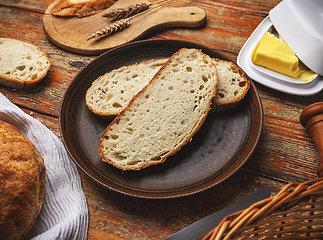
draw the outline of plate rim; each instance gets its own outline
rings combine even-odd
[[[248,94],[253,94],[256,99],[256,103],[255,104],[259,113],[257,120],[257,124],[259,128],[257,132],[253,138],[255,139],[251,145],[249,152],[243,161],[239,161],[239,164],[227,175],[222,178],[217,182],[199,189],[197,189],[176,194],[177,188],[169,190],[144,190],[140,191],[136,188],[132,193],[129,187],[127,192],[115,188],[100,181],[93,172],[88,172],[89,168],[86,167],[85,164],[78,159],[75,159],[73,153],[70,149],[66,141],[67,136],[64,132],[63,121],[64,120],[63,111],[69,94],[78,79],[79,75],[81,75],[84,70],[90,67],[98,61],[104,56],[109,54],[112,52],[117,51],[126,47],[135,47],[136,45],[140,45],[148,43],[161,43],[170,44],[174,43],[183,45],[184,46],[191,45],[201,49],[213,52],[220,56],[225,60],[232,62],[236,65],[236,63],[221,53],[209,47],[196,43],[183,40],[169,39],[147,39],[121,45],[115,48],[111,49],[100,55],[87,64],[82,69],[73,79],[66,90],[62,99],[59,111],[59,128],[63,144],[69,155],[73,161],[84,174],[97,184],[104,188],[123,194],[134,197],[156,199],[164,199],[181,197],[195,194],[204,191],[217,185],[236,173],[247,161],[253,153],[259,141],[262,130],[263,122],[263,109],[259,94],[255,85],[246,73],[246,75],[251,85]],[[104,175],[96,169],[95,168],[97,174]],[[191,186],[190,185],[185,187],[190,190]],[[163,192],[167,193],[169,194],[159,194]],[[200,182],[206,181],[209,177]]]

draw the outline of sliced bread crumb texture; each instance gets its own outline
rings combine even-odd
[[[213,61],[210,57],[195,49],[181,49],[171,57],[169,61],[161,68],[147,86],[132,99],[129,104],[114,120],[106,129],[100,140],[99,152],[104,161],[114,165],[114,166],[123,170],[139,170],[163,162],[170,156],[177,152],[192,139],[193,135],[199,130],[209,111],[212,99],[216,93],[217,75],[217,71]]]
[[[38,84],[46,75],[49,70],[51,65],[49,60],[46,54],[38,47],[36,45],[18,40],[6,38],[0,38],[0,84],[19,89],[23,88],[32,87]]]
[[[142,62],[138,64],[131,65],[117,69],[102,76],[93,82],[86,95],[86,103],[89,109],[95,114],[101,118],[108,120],[110,120],[116,116],[127,106],[130,101],[151,79],[155,74],[165,63],[169,59],[163,58],[165,59],[155,59]],[[217,59],[213,59],[218,69],[218,75],[217,94],[213,99],[211,113],[228,110],[237,106],[244,97],[250,87],[250,83],[241,69],[233,63]]]
[[[127,66],[111,71],[95,80],[87,91],[86,96],[86,103],[89,109],[95,114],[101,118],[106,119],[110,119],[118,115],[129,103],[132,98],[149,83],[152,78],[162,66],[166,63],[168,59],[160,58],[162,59],[157,59],[144,61],[138,64]]]
[[[238,105],[247,93],[250,87],[250,83],[242,69],[241,69],[233,63],[228,61],[218,60],[220,59],[214,59],[214,61],[218,71],[218,78],[217,91],[216,95],[212,101],[212,108],[211,113],[216,112],[228,110],[232,109]]]

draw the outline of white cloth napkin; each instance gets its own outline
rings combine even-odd
[[[45,240],[59,239],[66,240],[73,239],[78,240],[87,239],[88,223],[88,211],[86,198],[81,186],[81,179],[75,164],[70,159],[61,141],[47,128],[41,123],[21,110],[21,109],[9,101],[4,95],[0,93],[0,119],[17,127],[28,139],[32,141],[44,160],[46,168],[46,190],[42,209],[26,239],[40,240],[47,239]]]

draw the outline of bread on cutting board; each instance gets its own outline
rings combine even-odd
[[[104,161],[122,170],[138,170],[164,162],[170,156],[176,153],[186,144],[190,142],[195,133],[199,130],[206,118],[210,109],[212,99],[216,93],[217,77],[217,70],[212,59],[198,50],[184,48],[175,53],[157,73],[147,85],[131,100],[129,104],[112,122],[106,129],[100,138],[99,153]]]
[[[50,68],[51,64],[45,52],[37,46],[31,43],[26,42],[18,40],[7,38],[0,38],[0,84],[13,88],[21,89],[26,88],[30,88],[35,86],[43,80]]]
[[[30,230],[34,223],[37,216],[41,209],[45,192],[45,167],[43,159],[31,141],[27,138],[14,126],[0,120],[0,239],[4,239],[8,240],[15,239],[23,239]]]
[[[75,16],[79,17],[83,17],[91,15],[101,11],[104,9],[108,8],[118,0],[61,0],[52,8],[51,13],[56,16],[60,16],[71,17]]]

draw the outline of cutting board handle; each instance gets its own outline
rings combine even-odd
[[[300,117],[300,122],[304,128],[305,127],[308,130],[309,134],[312,138],[313,139],[317,149],[319,158],[319,162],[317,172],[318,177],[323,177],[323,102],[318,102],[313,104],[312,104],[305,108],[301,114]]]

